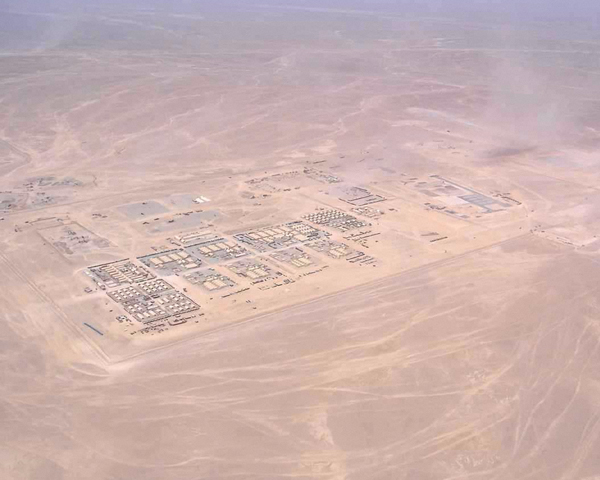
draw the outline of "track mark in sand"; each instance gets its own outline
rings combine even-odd
[[[3,175],[7,175],[9,173],[13,173],[17,170],[31,163],[32,162],[32,158],[30,154],[20,148],[19,148],[7,140],[0,138],[0,143],[4,144],[11,152],[23,159],[24,160],[20,163],[13,165],[7,164],[7,171],[5,171]]]

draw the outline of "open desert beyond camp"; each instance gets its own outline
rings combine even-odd
[[[445,2],[277,1],[269,2],[46,2],[9,0],[0,6],[0,478],[8,480],[309,480],[600,480],[600,51],[599,6],[580,2]]]

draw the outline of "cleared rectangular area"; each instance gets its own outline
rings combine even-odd
[[[147,216],[163,214],[169,211],[165,206],[155,201],[151,200],[150,201],[128,204],[117,207],[116,209],[131,219],[139,219]]]

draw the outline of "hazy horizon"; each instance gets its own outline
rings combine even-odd
[[[48,1],[34,0],[3,0],[0,4],[0,10],[14,10],[48,12],[82,12],[108,8],[114,11],[127,12],[143,10],[153,10],[165,12],[184,13],[250,8],[286,8],[349,11],[357,11],[384,13],[458,15],[479,14],[505,21],[510,18],[515,21],[555,19],[564,22],[578,20],[595,23],[599,20],[600,6],[588,0],[575,0],[568,3],[557,0],[428,0],[423,1],[407,0],[402,1],[368,0],[225,0],[204,2],[189,0],[130,0],[123,2],[112,0],[52,0]],[[503,13],[508,17],[496,17]]]

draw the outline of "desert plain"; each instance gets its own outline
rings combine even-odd
[[[82,480],[299,479],[363,480],[512,479],[600,479],[600,448],[600,114],[600,35],[593,24],[535,20],[516,22],[493,16],[450,16],[335,6],[265,5],[249,2],[212,8],[103,7],[38,11],[30,5],[9,7],[0,13],[0,477],[6,479]]]

